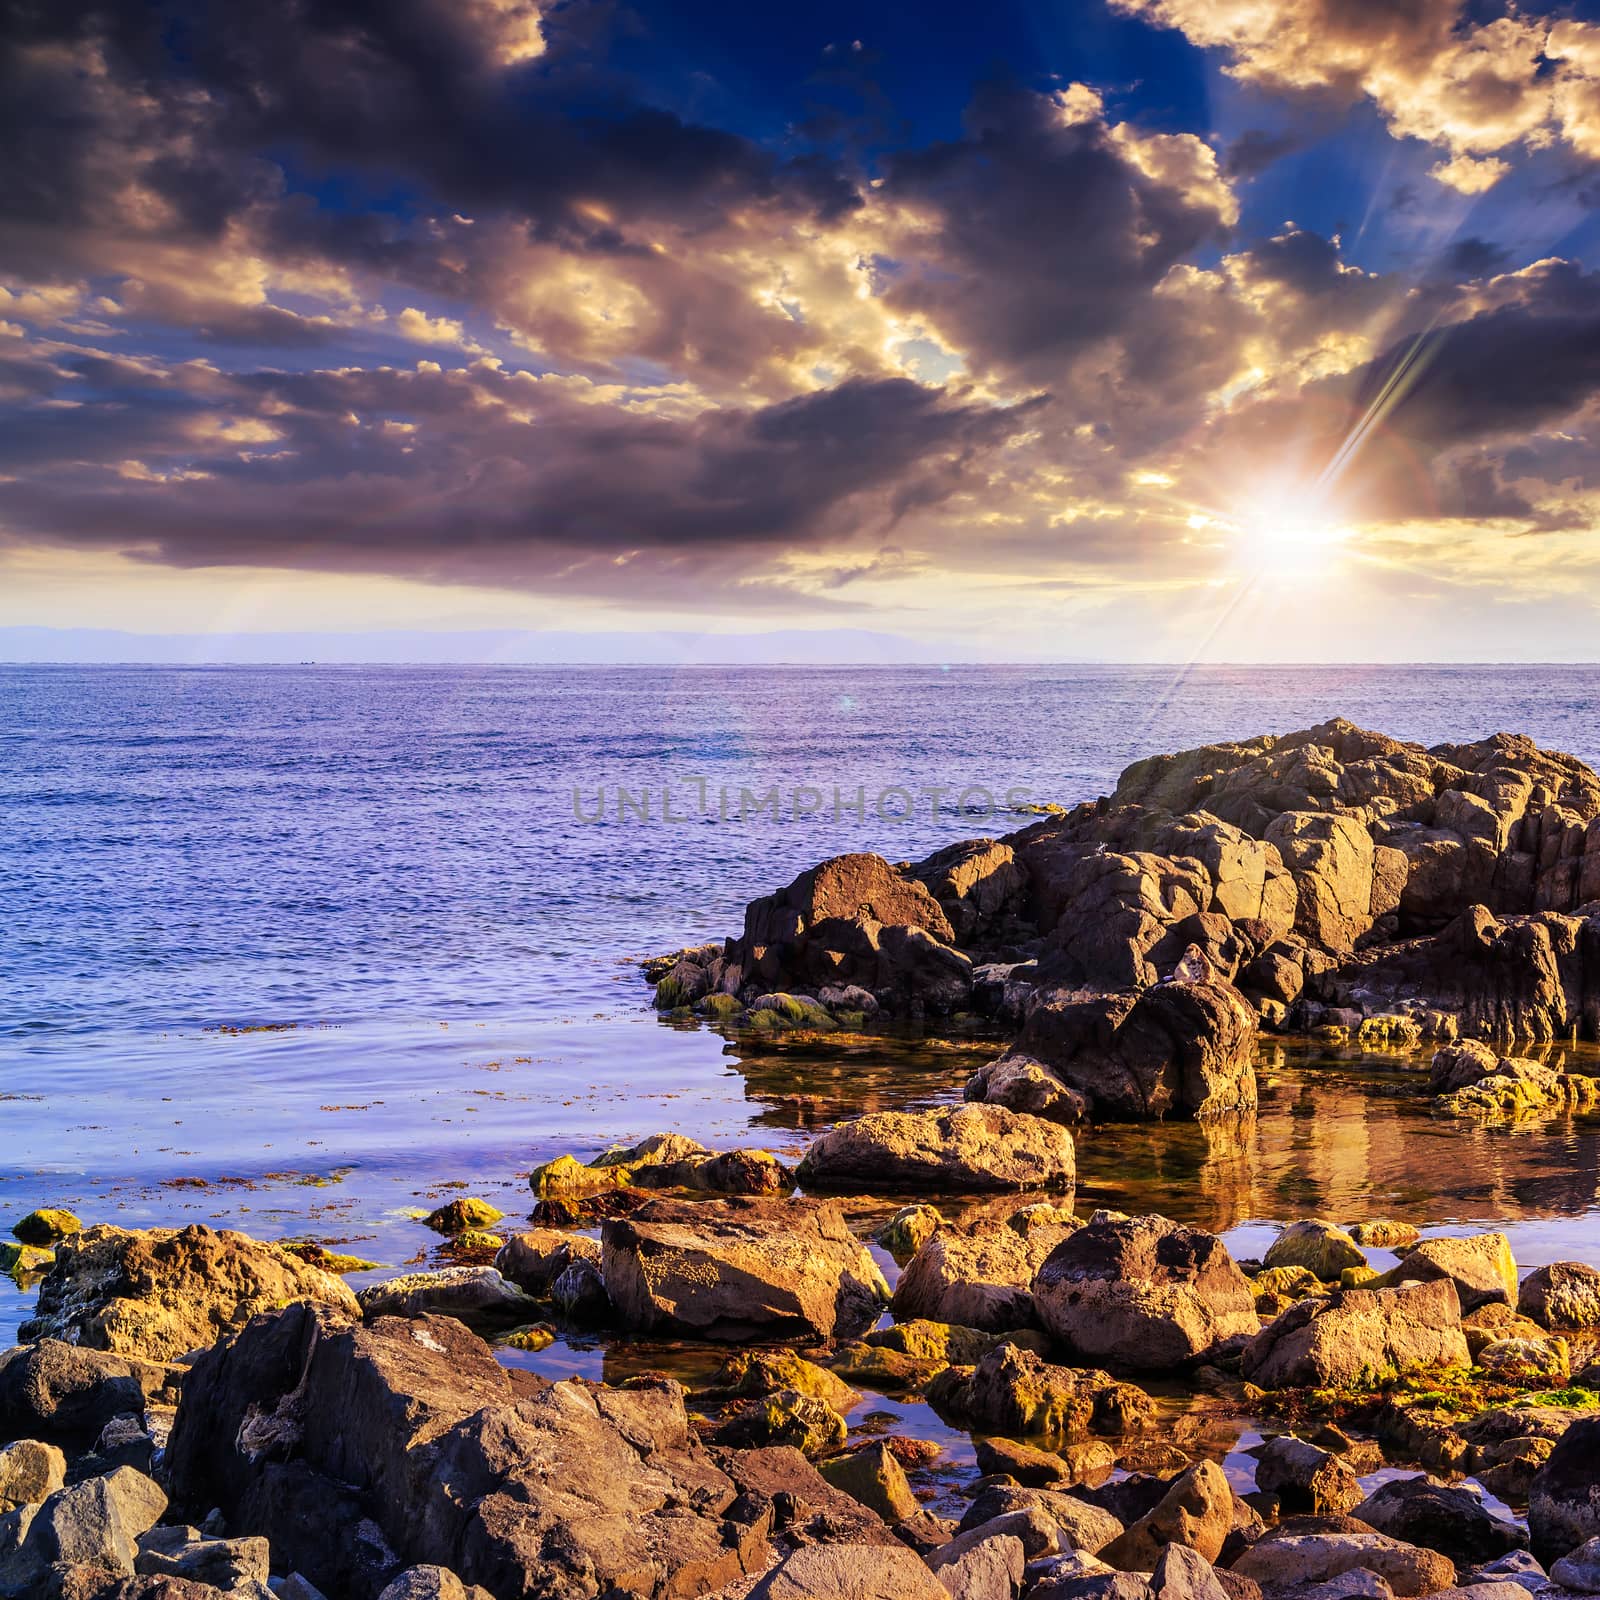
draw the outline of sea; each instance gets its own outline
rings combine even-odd
[[[662,1130],[795,1153],[820,1125],[868,1107],[951,1101],[995,1041],[965,1036],[805,1042],[747,1038],[656,1017],[640,959],[740,931],[745,903],[841,850],[874,850],[896,861],[1031,820],[1020,808],[1094,798],[1141,755],[1345,718],[1424,745],[1516,731],[1600,766],[1600,668],[1561,666],[1112,667],[1075,666],[878,668],[0,667],[0,1231],[35,1205],[67,1205],[89,1222],[234,1225],[263,1238],[317,1239],[393,1270],[430,1259],[419,1212],[464,1190],[523,1215],[530,1167],[566,1150],[582,1156]],[[1242,1133],[1173,1125],[1089,1132],[1079,1143],[1084,1198],[1163,1211],[1222,1230],[1240,1253],[1258,1252],[1287,1217],[1402,1215],[1438,1232],[1504,1226],[1524,1268],[1562,1257],[1600,1261],[1600,1143],[1594,1123],[1564,1119],[1504,1129],[1431,1120],[1394,1060],[1271,1046],[1261,1116]],[[625,1357],[606,1342],[559,1344],[545,1364],[600,1375]],[[0,1279],[0,1349],[31,1309],[34,1286]]]

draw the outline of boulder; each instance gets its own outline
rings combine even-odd
[[[1488,1233],[1464,1237],[1427,1238],[1408,1251],[1394,1268],[1375,1282],[1379,1288],[1412,1281],[1427,1282],[1448,1281],[1455,1286],[1463,1313],[1491,1303],[1516,1304],[1518,1299],[1518,1272],[1505,1234]]]
[[[140,1538],[154,1526],[166,1509],[167,1497],[154,1481],[131,1468],[122,1467],[105,1476],[92,1478],[52,1493],[31,1516],[18,1546],[10,1554],[0,1555],[0,1594],[26,1594],[43,1580],[46,1570],[57,1564],[83,1564],[116,1574],[132,1575]]]
[[[1545,1564],[1568,1554],[1591,1539],[1600,1537],[1600,1415],[1589,1415],[1571,1422],[1532,1481],[1529,1493],[1528,1522],[1533,1553]]]
[[[1550,1569],[1550,1579],[1556,1584],[1583,1594],[1600,1594],[1600,1536],[1589,1540],[1553,1563]]]
[[[1257,1455],[1256,1482],[1258,1490],[1276,1497],[1284,1514],[1340,1515],[1361,1502],[1365,1495],[1351,1467],[1336,1454],[1289,1434],[1270,1439]]]
[[[950,1594],[911,1550],[898,1546],[836,1544],[803,1546],[784,1557],[749,1590],[748,1600],[951,1600]]]
[[[1254,1062],[1257,1037],[1256,1013],[1243,996],[1228,983],[1169,981],[1147,989],[1086,997],[1076,990],[1032,1007],[1007,1062],[1023,1057],[1036,1062],[1086,1101],[1095,1120],[1141,1120],[1171,1116],[1204,1117],[1253,1109],[1257,1102]]]
[[[890,1523],[899,1523],[917,1515],[921,1507],[898,1460],[886,1443],[881,1441],[821,1463],[819,1471],[824,1480],[843,1491]]]
[[[0,1438],[35,1438],[81,1448],[92,1446],[109,1423],[122,1415],[143,1413],[147,1399],[164,1389],[172,1369],[165,1365],[48,1339],[0,1353]]]
[[[266,1586],[269,1577],[270,1553],[267,1540],[257,1537],[233,1539],[210,1537],[187,1525],[158,1526],[139,1540],[135,1569],[139,1575],[171,1577],[231,1592],[247,1585]]]
[[[0,1512],[10,1511],[23,1504],[39,1505],[64,1486],[66,1478],[66,1459],[62,1451],[50,1444],[35,1440],[21,1440],[0,1447]]]
[[[1388,1536],[1441,1552],[1463,1568],[1486,1563],[1528,1546],[1529,1536],[1521,1527],[1488,1511],[1479,1495],[1464,1486],[1451,1485],[1428,1475],[1386,1481],[1350,1511],[1354,1517]]]
[[[1283,1230],[1267,1251],[1264,1261],[1266,1267],[1302,1267],[1324,1282],[1338,1282],[1343,1271],[1350,1267],[1366,1267],[1367,1259],[1361,1248],[1347,1232],[1326,1221],[1309,1219],[1295,1222]]]
[[[357,1297],[360,1313],[367,1317],[441,1315],[483,1320],[527,1318],[537,1311],[536,1303],[491,1266],[459,1266],[402,1275],[362,1289]]]
[[[791,1447],[776,1447],[715,1452],[715,1460],[739,1491],[741,1511],[759,1514],[769,1509],[775,1526],[796,1543],[866,1545],[897,1545],[909,1534],[912,1524],[902,1524],[898,1532],[891,1531],[880,1516],[847,1493],[829,1483],[799,1451]]]
[[[984,838],[962,842],[942,849],[911,868],[913,876],[925,886],[945,912],[952,932],[951,941],[965,948],[993,945],[1024,915],[1028,875],[1009,843]]]
[[[1098,1553],[1110,1564],[1124,1571],[1149,1571],[1156,1566],[1166,1548],[1175,1544],[1193,1549],[1209,1563],[1217,1560],[1234,1525],[1234,1497],[1223,1468],[1208,1460],[1199,1462],[1178,1476],[1156,1506]]]
[[[1326,1299],[1300,1300],[1267,1325],[1244,1349],[1241,1369],[1248,1380],[1264,1388],[1347,1386],[1386,1372],[1442,1365],[1468,1366],[1471,1358],[1460,1322],[1460,1306],[1453,1284],[1442,1280],[1390,1289],[1338,1290]]]
[[[845,1420],[824,1400],[796,1390],[781,1389],[759,1397],[733,1410],[720,1424],[713,1435],[717,1443],[738,1448],[792,1447],[808,1457],[818,1457],[843,1447],[848,1432]]]
[[[1298,1593],[1361,1568],[1383,1580],[1397,1597],[1427,1596],[1455,1586],[1456,1569],[1446,1556],[1373,1532],[1299,1533],[1281,1529],[1270,1533],[1244,1551],[1234,1563],[1233,1572],[1257,1582],[1267,1593],[1290,1591]]]
[[[598,1264],[602,1255],[599,1242],[588,1237],[551,1228],[535,1228],[508,1237],[496,1256],[493,1266],[503,1278],[530,1295],[547,1296],[553,1282],[576,1258],[587,1258]]]
[[[890,1252],[897,1262],[903,1263],[911,1258],[928,1239],[946,1224],[942,1213],[932,1205],[920,1203],[900,1208],[878,1232],[876,1241]]]
[[[1358,818],[1319,811],[1286,811],[1275,818],[1265,830],[1264,840],[1275,847],[1297,886],[1294,929],[1316,947],[1337,954],[1348,954],[1373,923],[1375,847],[1372,835]]]
[[[1574,1330],[1600,1327],[1600,1272],[1584,1263],[1557,1262],[1536,1269],[1521,1281],[1516,1301],[1518,1312],[1537,1323],[1552,1330]]]
[[[943,1587],[954,1600],[1009,1600],[1021,1590],[1026,1560],[1023,1543],[1013,1535],[1000,1533],[966,1546],[965,1536],[942,1547],[929,1558],[929,1564]]]
[[[986,1527],[994,1531],[1009,1532],[1022,1539],[1030,1558],[1050,1550],[1075,1550],[1094,1555],[1124,1531],[1122,1522],[1112,1513],[1076,1495],[1047,1489],[996,1484],[979,1492],[961,1519],[959,1533],[964,1534]],[[1003,1520],[1020,1513],[1019,1522],[1000,1527]]]
[[[944,1191],[999,1192],[1040,1188],[1071,1189],[1076,1179],[1073,1136],[1064,1128],[1041,1118],[1017,1114],[998,1106],[970,1104],[921,1112],[875,1112],[842,1124],[812,1143],[797,1169],[797,1178],[804,1187],[881,1190],[932,1188]]]
[[[479,1587],[465,1585],[457,1575],[446,1568],[433,1565],[417,1565],[402,1571],[382,1592],[378,1600],[494,1600],[487,1591]]]
[[[625,1326],[641,1331],[728,1341],[787,1338],[817,1341],[851,1337],[873,1324],[889,1299],[888,1287],[866,1247],[851,1233],[836,1202],[741,1198],[713,1201],[654,1200],[627,1218],[607,1222],[602,1229],[602,1272],[611,1300]]]
[[[966,1379],[943,1390],[940,1397],[975,1429],[1014,1436],[1044,1434],[1061,1443],[1079,1443],[1095,1433],[1114,1436],[1135,1432],[1154,1415],[1154,1404],[1142,1390],[1100,1371],[1056,1366],[1013,1344],[1004,1342],[983,1356]]]
[[[1160,1370],[1208,1357],[1224,1341],[1259,1330],[1252,1287],[1217,1237],[1158,1217],[1098,1218],[1057,1245],[1034,1278],[1033,1295],[1042,1325],[1065,1349],[1076,1355],[1132,1369]]]
[[[858,1401],[859,1397],[851,1387],[833,1373],[787,1350],[745,1350],[732,1355],[718,1370],[712,1386],[712,1393],[749,1397],[773,1394],[783,1390],[792,1390],[825,1401],[837,1412],[845,1413]]]
[[[218,1506],[234,1534],[266,1536],[277,1560],[302,1572],[327,1593],[371,1597],[408,1564],[438,1565],[496,1594],[534,1593],[569,1600],[614,1588],[657,1595],[703,1592],[758,1568],[765,1557],[764,1520],[740,1520],[739,1490],[697,1441],[676,1383],[649,1380],[620,1391],[571,1380],[554,1386],[499,1367],[486,1345],[452,1317],[381,1318],[369,1325],[342,1324],[325,1311],[302,1306],[254,1323],[198,1360],[187,1382],[168,1453],[174,1494],[180,1507]],[[370,1517],[389,1559],[361,1561],[354,1536],[332,1537],[318,1506],[332,1504],[349,1531]]]
[[[76,1215],[66,1209],[46,1207],[33,1210],[23,1217],[10,1229],[13,1235],[21,1244],[38,1248],[51,1248],[61,1240],[77,1234],[82,1231],[82,1223]]]
[[[1054,1248],[1074,1230],[1066,1226],[1048,1226],[1022,1232],[1007,1226],[966,1233],[938,1231],[925,1241],[907,1265],[895,1286],[891,1306],[898,1319],[920,1318],[999,1333],[1031,1325],[1036,1321],[1031,1287],[1034,1276]]]
[[[36,1315],[19,1329],[22,1341],[49,1339],[163,1362],[208,1346],[220,1335],[234,1332],[253,1316],[302,1299],[356,1315],[356,1299],[342,1279],[240,1233],[193,1224],[182,1229],[127,1230],[100,1224],[61,1242],[54,1264],[41,1281]]]
[[[1072,1125],[1087,1121],[1090,1103],[1082,1093],[1064,1084],[1043,1064],[1022,1052],[1012,1051],[985,1065],[965,1084],[964,1097],[969,1101],[1002,1106],[1015,1112]]]

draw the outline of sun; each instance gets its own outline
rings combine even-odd
[[[1300,493],[1286,489],[1261,494],[1244,502],[1229,520],[1234,536],[1235,562],[1249,576],[1287,581],[1325,578],[1339,567],[1343,549],[1352,537],[1352,530],[1327,510],[1313,492]]]

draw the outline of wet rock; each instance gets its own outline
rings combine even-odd
[[[1152,1417],[1155,1405],[1140,1388],[1097,1370],[1052,1365],[1033,1352],[1005,1342],[981,1357],[966,1380],[945,1391],[943,1398],[974,1427],[984,1431],[1012,1435],[1044,1434],[1068,1444],[1083,1441],[1095,1433],[1117,1436],[1135,1431]]]
[[[812,1143],[797,1169],[797,1180],[807,1187],[867,1189],[922,1188],[974,1192],[1023,1190],[1033,1188],[1070,1189],[1076,1179],[1073,1140],[1065,1128],[1039,1118],[1019,1115],[999,1106],[971,1105],[920,1112],[875,1112],[842,1124]]]
[[[1021,1232],[1008,1226],[966,1233],[941,1230],[928,1239],[910,1260],[896,1285],[891,1304],[897,1318],[918,1318],[999,1332],[1027,1326],[1036,1321],[1031,1283],[1053,1249],[1076,1229],[1059,1223]]]
[[[11,1232],[21,1244],[39,1248],[47,1248],[82,1231],[81,1221],[70,1211],[58,1208],[41,1208],[30,1212],[13,1225]]]
[[[1312,1219],[1295,1222],[1285,1228],[1268,1250],[1264,1259],[1266,1267],[1303,1267],[1323,1282],[1337,1282],[1344,1268],[1367,1266],[1365,1254],[1349,1234],[1331,1223]]]
[[[1363,1501],[1364,1493],[1352,1469],[1336,1455],[1313,1444],[1286,1434],[1271,1440],[1258,1452],[1256,1478],[1258,1490],[1276,1497],[1283,1511],[1292,1514],[1340,1514]]]
[[[1410,1478],[1389,1480],[1353,1508],[1351,1514],[1383,1534],[1444,1553],[1460,1566],[1475,1566],[1528,1547],[1528,1535],[1521,1527],[1489,1512],[1478,1495],[1465,1488],[1425,1475]]]
[[[266,1585],[269,1576],[270,1554],[267,1540],[257,1537],[231,1539],[206,1536],[193,1527],[182,1525],[156,1527],[139,1540],[134,1570],[140,1575],[173,1577],[223,1590],[233,1590],[245,1584]]]
[[[844,1420],[826,1401],[792,1390],[778,1390],[750,1401],[727,1416],[715,1432],[716,1443],[737,1448],[792,1447],[809,1457],[817,1457],[843,1446],[848,1429]]]
[[[161,1364],[72,1345],[51,1339],[0,1353],[0,1437],[36,1438],[82,1448],[92,1445],[109,1423],[122,1414],[142,1412],[147,1399],[165,1387],[171,1369]]]
[[[0,1512],[12,1510],[22,1504],[42,1504],[50,1495],[65,1486],[66,1458],[56,1446],[34,1440],[21,1440],[0,1447]]]
[[[1253,1109],[1257,1100],[1254,1060],[1257,1030],[1256,1013],[1240,993],[1227,983],[1173,981],[1147,989],[1086,998],[1074,991],[1032,1008],[1010,1056],[1038,1062],[1061,1083],[1084,1098],[1094,1120],[1141,1120],[1166,1116],[1210,1116]]]
[[[603,1276],[612,1301],[624,1324],[636,1330],[732,1341],[766,1338],[794,1338],[819,1341],[855,1335],[875,1321],[890,1296],[881,1273],[864,1246],[851,1233],[837,1204],[827,1201],[738,1199],[717,1202],[653,1201],[629,1218],[607,1222],[603,1229]]]
[[[805,1545],[786,1556],[753,1586],[747,1600],[951,1600],[948,1592],[912,1551],[900,1546],[859,1545]]]
[[[1103,1441],[1083,1441],[1083,1447],[1098,1454],[1070,1460],[1062,1454],[1009,1439],[975,1436],[973,1442],[978,1468],[985,1475],[1005,1475],[1025,1486],[1046,1487],[1065,1487],[1105,1473],[1116,1465],[1115,1449]]]
[[[1040,1117],[1070,1126],[1088,1120],[1089,1101],[1082,1093],[1064,1084],[1045,1066],[1030,1056],[1017,1052],[1010,1052],[985,1065],[965,1085],[964,1096],[968,1101],[1001,1106],[1018,1113]]]
[[[818,1470],[824,1479],[891,1523],[899,1523],[917,1515],[922,1508],[912,1491],[903,1467],[886,1444],[879,1442],[821,1463]]]
[[[1460,1323],[1459,1301],[1452,1283],[1442,1280],[1391,1289],[1338,1290],[1325,1300],[1308,1299],[1295,1304],[1260,1331],[1243,1352],[1242,1368],[1245,1378],[1265,1388],[1346,1386],[1358,1382],[1362,1376],[1439,1365],[1467,1366],[1471,1359]]]
[[[599,1242],[587,1237],[550,1228],[535,1228],[509,1237],[496,1255],[493,1265],[496,1271],[517,1287],[534,1296],[547,1296],[551,1285],[574,1260],[582,1258],[599,1263],[602,1251]]]
[[[384,1316],[410,1317],[436,1314],[471,1319],[528,1318],[536,1308],[536,1303],[490,1266],[460,1266],[407,1274],[364,1288],[357,1297],[360,1313],[369,1319]]]
[[[1099,1552],[1104,1560],[1123,1571],[1148,1571],[1154,1568],[1167,1546],[1182,1545],[1197,1551],[1209,1563],[1216,1561],[1234,1524],[1234,1497],[1223,1470],[1211,1461],[1200,1461],[1179,1476],[1151,1511],[1129,1526],[1125,1532]]]
[[[1224,1341],[1259,1330],[1253,1289],[1217,1237],[1155,1216],[1103,1220],[1098,1217],[1059,1244],[1040,1268],[1031,1287],[1041,1322],[1052,1337],[1073,1354],[1133,1369],[1159,1371],[1207,1357]]]
[[[1386,1219],[1374,1219],[1351,1224],[1347,1230],[1357,1245],[1367,1248],[1390,1249],[1402,1249],[1416,1243],[1420,1237],[1419,1231],[1410,1224]]]
[[[101,1224],[61,1242],[54,1265],[41,1282],[36,1316],[19,1329],[23,1341],[51,1339],[163,1362],[208,1346],[221,1334],[237,1331],[250,1317],[298,1300],[314,1301],[354,1315],[356,1299],[340,1278],[300,1261],[278,1248],[233,1231],[216,1231],[195,1223],[183,1229],[126,1230]]]
[[[877,1241],[901,1263],[914,1256],[921,1246],[945,1225],[945,1219],[938,1209],[930,1205],[919,1204],[900,1208],[878,1233]]]
[[[534,1168],[529,1177],[530,1188],[542,1201],[569,1200],[597,1194],[626,1184],[630,1175],[626,1169],[614,1165],[590,1166],[567,1153]]]
[[[850,1386],[831,1372],[787,1350],[740,1351],[724,1362],[713,1381],[712,1392],[749,1397],[767,1395],[788,1389],[825,1401],[837,1412],[847,1412],[860,1398]]]
[[[1534,1554],[1547,1564],[1600,1535],[1600,1415],[1579,1417],[1564,1431],[1544,1465],[1536,1473],[1529,1492],[1528,1522]]]
[[[480,1198],[462,1197],[452,1200],[436,1209],[425,1218],[425,1226],[447,1236],[455,1236],[469,1231],[490,1229],[506,1215],[488,1202]]]
[[[402,1571],[382,1592],[378,1600],[493,1600],[488,1591],[477,1586],[464,1585],[458,1576],[447,1568],[434,1565],[417,1565]]]
[[[1584,1263],[1558,1262],[1534,1270],[1521,1283],[1516,1301],[1520,1314],[1550,1329],[1582,1329],[1600,1327],[1600,1272]]]
[[[1357,1569],[1365,1569],[1385,1581],[1397,1597],[1425,1596],[1455,1586],[1456,1570],[1447,1557],[1376,1533],[1295,1533],[1281,1530],[1268,1534],[1240,1555],[1232,1570],[1259,1583],[1268,1594],[1324,1583]]]
[[[1376,1281],[1379,1288],[1411,1281],[1425,1282],[1448,1281],[1455,1285],[1463,1313],[1490,1303],[1516,1304],[1518,1297],[1517,1269],[1505,1234],[1487,1233],[1468,1237],[1425,1239],[1406,1253],[1396,1267]]]

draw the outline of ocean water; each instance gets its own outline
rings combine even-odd
[[[335,1239],[392,1267],[432,1242],[408,1214],[458,1183],[524,1211],[526,1170],[547,1157],[675,1127],[718,1145],[744,1139],[792,1149],[820,1116],[952,1097],[986,1047],[970,1041],[825,1047],[753,1044],[656,1020],[635,965],[641,956],[738,931],[744,904],[826,855],[865,847],[899,860],[1021,820],[987,813],[988,796],[1071,803],[1107,791],[1128,761],[1153,751],[1308,725],[1334,715],[1429,743],[1512,729],[1600,765],[1600,670],[1583,668],[928,668],[922,669],[0,668],[0,1228],[37,1203],[69,1204],[91,1220],[232,1222],[260,1235]],[[1326,1205],[1400,1207],[1438,1227],[1512,1220],[1526,1265],[1559,1253],[1595,1256],[1596,1144],[1587,1124],[1495,1132],[1443,1129],[1380,1087],[1385,1063],[1347,1060],[1291,1066],[1247,1140],[1220,1152],[1190,1129],[1124,1130],[1083,1140],[1087,1185],[1237,1229]],[[31,1299],[0,1279],[0,1344]]]

